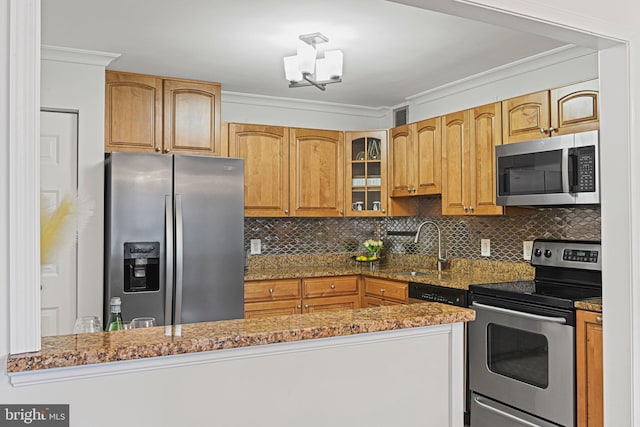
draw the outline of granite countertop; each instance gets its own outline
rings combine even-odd
[[[588,299],[574,302],[574,305],[576,309],[591,311],[598,312],[602,312],[602,298],[591,298],[593,299]]]
[[[475,320],[475,312],[469,309],[436,303],[423,303],[297,315],[198,323],[182,325],[182,336],[165,336],[165,327],[49,337],[42,337],[42,349],[38,352],[10,355],[7,360],[7,372],[11,373],[149,358],[160,356],[202,352],[260,345],[367,333],[470,321]]]
[[[466,260],[452,260],[448,269],[442,272],[438,272],[435,267],[435,261],[432,257],[410,256],[396,256],[370,270],[368,263],[340,262],[324,265],[313,264],[312,260],[305,264],[297,263],[277,262],[273,264],[264,263],[248,270],[245,274],[245,281],[338,276],[351,275],[362,275],[409,282],[415,282],[460,289],[468,289],[469,285],[490,283],[511,282],[522,280],[533,280],[534,269],[527,264],[520,264],[490,261]],[[397,273],[416,271],[423,274],[415,276]]]

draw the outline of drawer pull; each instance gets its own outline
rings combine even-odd
[[[600,324],[602,323],[603,319],[603,317],[601,316],[597,316],[596,318],[596,322]]]
[[[331,289],[335,289],[336,288],[335,284],[331,284],[330,287]]]
[[[274,293],[274,289],[272,288],[270,288],[269,291],[270,294],[273,294]]]

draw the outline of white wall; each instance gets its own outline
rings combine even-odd
[[[91,315],[101,315],[103,294],[103,236],[104,146],[104,66],[83,64],[43,59],[41,63],[41,108],[72,110],[78,112],[78,195],[89,200],[95,205],[95,210],[88,223],[78,238],[78,316]]]
[[[385,129],[390,127],[391,119],[391,110],[385,107],[375,108],[284,98],[278,98],[256,95],[227,92],[223,90],[221,100],[222,121],[296,127],[337,130],[356,130]]]
[[[8,97],[9,83],[9,64],[7,59],[9,52],[9,0],[0,0],[0,236],[4,236],[0,240],[0,365],[0,372],[5,372],[5,362],[9,349],[9,267],[8,263],[9,257],[8,237],[9,222],[8,216],[9,190],[9,167],[8,163],[9,151],[9,113],[8,109],[9,101]],[[0,385],[0,401],[8,390],[5,378]]]
[[[441,88],[436,88],[418,96],[413,97],[408,101],[411,122],[487,104],[534,92],[563,86],[574,83],[598,78],[598,54],[590,50],[580,49],[572,49],[573,53],[565,52],[539,58],[529,63],[514,64],[510,67],[503,67],[490,73],[484,73]]]

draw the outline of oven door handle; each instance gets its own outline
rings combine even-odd
[[[481,407],[489,411],[496,413],[501,416],[510,419],[519,423],[520,424],[531,427],[542,427],[538,424],[535,424],[514,415],[489,405],[481,401],[479,397],[474,397],[474,401]]]
[[[522,312],[503,308],[491,306],[475,302],[473,302],[471,307],[476,307],[500,313],[507,314],[528,319],[549,322],[557,323],[562,324],[566,323],[566,319],[561,317],[551,317]]]

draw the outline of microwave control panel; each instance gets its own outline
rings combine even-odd
[[[587,146],[573,149],[572,155],[574,155],[576,159],[575,167],[577,168],[576,172],[577,180],[574,187],[573,192],[592,192],[596,191],[596,171],[595,146]]]

